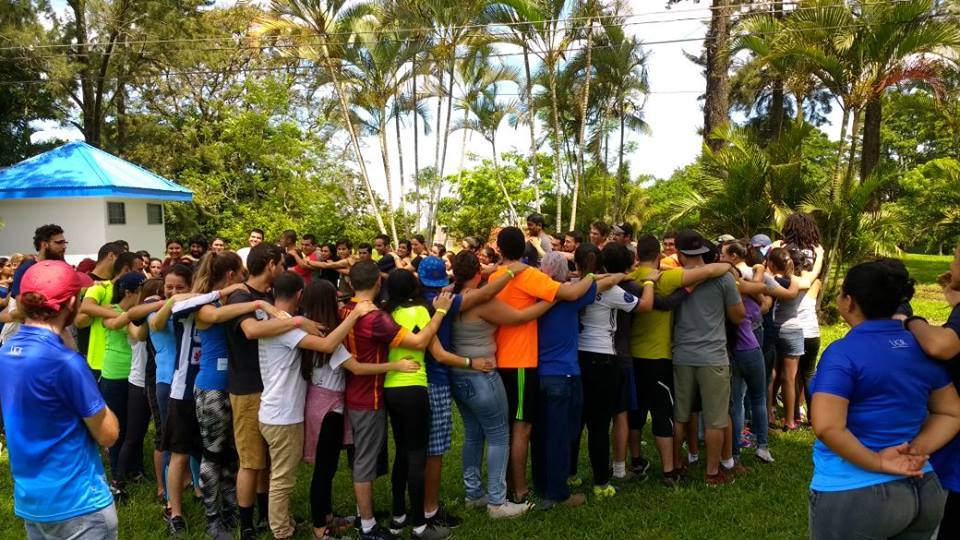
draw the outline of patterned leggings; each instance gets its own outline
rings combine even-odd
[[[200,428],[203,451],[200,469],[200,488],[206,515],[210,518],[220,515],[230,515],[236,513],[236,479],[238,467],[238,459],[233,436],[231,408],[227,391],[211,390],[207,391],[194,388],[194,394],[197,418]]]

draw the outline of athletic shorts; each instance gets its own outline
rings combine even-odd
[[[636,388],[634,381],[634,373],[632,367],[627,368],[622,368],[623,375],[618,385],[619,389],[619,399],[616,410],[617,414],[624,412],[635,411],[638,409],[638,404]]]
[[[451,446],[453,425],[452,410],[452,398],[450,385],[442,385],[428,384],[428,391],[429,403],[431,413],[427,451],[427,456],[441,456],[450,450]]]
[[[168,411],[163,430],[162,449],[166,451],[181,454],[196,455],[200,453],[202,449],[200,430],[195,410],[194,399],[181,400],[170,397],[168,404]]]
[[[730,366],[680,366],[673,364],[675,392],[674,416],[678,422],[688,422],[694,409],[695,402],[698,394],[702,400],[703,409],[702,416],[705,427],[711,429],[722,429],[727,426],[729,417],[730,391]]]
[[[802,330],[798,329],[792,329],[780,328],[778,332],[777,345],[777,352],[780,357],[793,357],[798,358],[804,355],[804,338]]]
[[[498,370],[506,391],[508,407],[508,418],[511,423],[517,421],[531,423],[536,415],[536,405],[538,399],[539,379],[536,368],[500,368]]]
[[[264,470],[267,466],[268,446],[260,431],[259,420],[260,393],[244,395],[229,394],[230,406],[232,410],[232,414],[234,438],[239,458],[240,469]]]
[[[381,450],[386,443],[387,431],[387,414],[385,409],[373,410],[361,410],[347,409],[347,416],[353,431],[354,448],[353,469],[353,481],[356,483],[371,482],[375,481],[378,475],[378,463]]]
[[[648,359],[634,358],[634,371],[636,386],[640,403],[639,409],[644,416],[649,411],[652,421],[652,432],[655,437],[673,437],[674,390],[672,361],[668,359]]]
[[[228,391],[212,390],[206,391],[194,387],[194,397],[204,456],[208,460],[221,464],[234,463],[237,459],[237,452],[235,447],[232,420],[232,413]]]

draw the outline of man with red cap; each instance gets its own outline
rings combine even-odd
[[[14,496],[15,514],[25,520],[26,538],[118,538],[117,515],[97,446],[110,447],[117,441],[119,429],[117,419],[105,403],[84,358],[66,345],[60,336],[76,315],[79,305],[78,294],[84,283],[83,277],[61,260],[45,260],[36,263],[24,273],[20,285],[20,307],[25,317],[21,330],[0,347],[0,402],[17,405],[3,408],[9,452],[10,466],[15,485]]]

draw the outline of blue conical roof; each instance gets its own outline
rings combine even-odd
[[[82,141],[74,141],[6,168],[0,170],[0,199],[28,199],[103,196],[138,198],[172,201],[192,201],[192,192],[172,181],[155,174],[139,166],[112,155]]]

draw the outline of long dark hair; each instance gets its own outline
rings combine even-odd
[[[422,295],[419,282],[416,276],[410,271],[403,269],[395,269],[388,274],[386,284],[388,299],[383,308],[386,312],[391,314],[395,310],[402,307],[407,307],[418,306],[428,307],[426,302]]]
[[[464,250],[457,254],[454,260],[452,268],[454,280],[454,292],[461,292],[466,283],[472,279],[482,269],[479,260],[474,252]]]
[[[574,261],[581,276],[584,276],[589,273],[595,273],[602,272],[603,267],[602,254],[598,247],[590,243],[582,243],[576,250],[574,254]]]
[[[328,280],[312,280],[304,289],[301,301],[301,311],[305,317],[326,327],[328,333],[334,330],[339,324],[337,296],[337,290]],[[301,358],[301,375],[305,380],[310,381],[312,376],[312,370],[317,367],[322,367],[329,361],[330,355],[313,351],[303,351]]]
[[[796,244],[801,250],[811,249],[821,244],[821,237],[819,229],[813,217],[809,214],[797,212],[787,217],[783,227],[783,239],[785,244]]]

